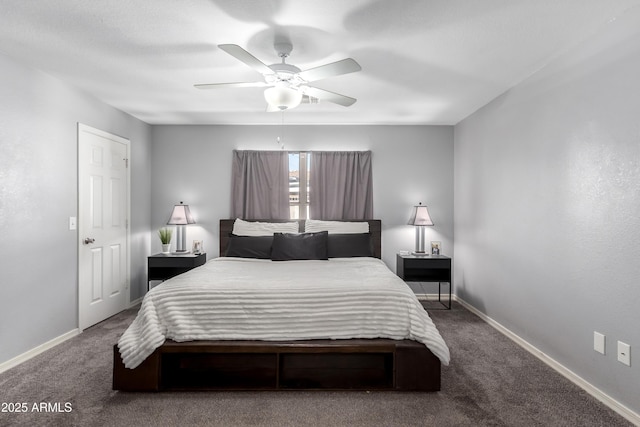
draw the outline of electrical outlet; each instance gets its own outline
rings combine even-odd
[[[605,353],[605,335],[602,334],[598,332],[594,331],[594,350],[599,353],[604,355]]]
[[[631,366],[631,356],[630,345],[627,344],[620,341],[618,341],[617,350],[617,355],[618,361],[628,366]]]

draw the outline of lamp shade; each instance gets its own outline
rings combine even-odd
[[[434,224],[430,217],[427,206],[422,206],[420,202],[419,205],[415,206],[413,210],[412,215],[408,223],[409,225],[420,226],[433,226]]]
[[[297,107],[300,103],[302,99],[302,92],[285,86],[275,86],[265,90],[264,95],[267,102],[271,105],[276,107],[281,110],[283,110]]]
[[[170,225],[182,225],[195,224],[195,221],[192,216],[188,205],[184,205],[181,201],[180,204],[174,206],[171,216],[167,224]]]

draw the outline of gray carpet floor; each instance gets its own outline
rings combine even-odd
[[[135,316],[135,309],[124,312],[87,330],[80,335],[0,375],[0,403],[27,403],[28,411],[23,413],[0,412],[0,426],[394,426],[628,426],[628,422],[535,358],[455,302],[452,310],[428,310],[451,350],[452,362],[442,373],[442,391],[435,393],[394,392],[294,392],[205,392],[183,393],[124,393],[111,390],[112,346]],[[41,401],[50,406],[42,412],[34,411],[33,404],[39,409]]]

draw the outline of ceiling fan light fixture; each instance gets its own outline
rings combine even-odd
[[[297,107],[301,103],[303,95],[301,91],[284,86],[275,86],[265,90],[264,95],[267,102],[281,110],[289,109]]]

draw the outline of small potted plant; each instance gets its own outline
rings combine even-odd
[[[170,253],[170,244],[172,236],[172,230],[166,227],[164,227],[159,229],[159,235],[162,245],[162,253]]]

